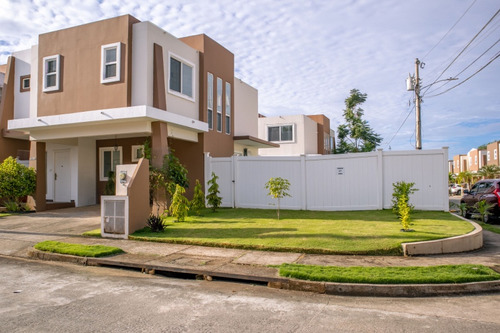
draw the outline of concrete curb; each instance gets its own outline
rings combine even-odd
[[[206,270],[199,268],[183,268],[166,265],[152,265],[113,260],[104,258],[90,258],[46,252],[33,249],[28,252],[28,256],[35,259],[73,263],[81,265],[114,267],[135,269],[153,274],[158,273],[186,274],[196,276],[201,276],[206,279],[218,278],[235,280],[243,282],[267,283],[267,287],[288,290],[311,292],[323,294],[349,296],[403,297],[423,297],[496,292],[500,292],[500,280],[454,284],[416,284],[394,285],[342,283],[320,282],[292,279],[275,276],[242,274],[234,272]]]
[[[429,241],[425,241],[408,243],[402,243],[402,247],[404,256],[420,255],[443,254],[466,252],[476,250],[483,247],[483,231],[481,226],[475,222],[463,218],[463,217],[456,215],[460,218],[472,224],[475,229],[471,232],[467,234],[448,238]]]

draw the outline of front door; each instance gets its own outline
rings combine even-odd
[[[55,165],[54,170],[54,202],[70,202],[71,194],[71,180],[70,157],[70,149],[66,150],[56,150],[54,153],[54,161]]]

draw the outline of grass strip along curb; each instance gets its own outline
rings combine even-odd
[[[466,264],[462,265],[420,266],[396,267],[357,267],[321,266],[293,264],[283,264],[278,266],[280,276],[303,280],[327,282],[348,283],[383,284],[437,284],[474,282],[500,280],[500,274],[485,266]]]
[[[125,252],[120,248],[101,245],[87,245],[75,244],[53,241],[45,241],[39,243],[34,246],[37,250],[56,253],[62,254],[66,254],[84,257],[102,257]]]

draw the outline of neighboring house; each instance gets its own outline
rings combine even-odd
[[[275,146],[262,140],[253,140],[252,131],[245,133],[244,126],[236,126],[238,119],[247,117],[257,123],[256,90],[234,78],[234,54],[204,34],[178,39],[150,22],[141,22],[128,14],[118,17],[39,35],[39,44],[27,50],[13,53],[6,67],[6,82],[0,110],[0,160],[29,150],[30,165],[37,170],[37,191],[34,197],[37,211],[46,209],[46,201],[61,202],[73,202],[77,206],[97,204],[110,174],[117,164],[135,163],[140,158],[144,141],[150,139],[152,151],[152,165],[158,167],[163,164],[163,156],[172,150],[187,168],[191,192],[196,178],[204,185],[204,154],[216,157],[232,156],[236,151],[251,150],[255,142],[262,146]],[[247,141],[237,139],[236,135],[249,137]]]
[[[498,142],[493,142],[487,145],[486,154],[486,164],[489,165],[493,165],[500,166],[500,156],[499,158],[500,150],[500,141],[496,141]]]
[[[459,155],[455,155],[453,158],[453,163],[454,167],[453,169],[455,174],[459,174],[461,172],[467,171],[468,169],[468,160],[467,155],[461,154]]]
[[[479,150],[475,148],[474,148],[469,151],[467,155],[468,161],[468,171],[473,172],[478,172],[485,164],[486,166],[487,158],[487,151],[483,149]]]
[[[5,77],[6,65],[0,65],[0,103],[2,99],[2,94],[4,82]]]
[[[452,160],[448,160],[448,172],[453,174],[454,172],[454,161]]]
[[[289,116],[267,117],[259,117],[258,122],[258,135],[260,139],[269,141],[281,145],[277,148],[269,148],[259,149],[259,155],[266,156],[296,156],[306,154],[317,154],[322,155],[327,154],[331,154],[334,148],[334,132],[330,128],[330,119],[323,115],[287,115]]]

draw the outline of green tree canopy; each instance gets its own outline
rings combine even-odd
[[[343,115],[345,119],[345,123],[338,126],[337,132],[338,142],[335,153],[362,152],[369,152],[375,150],[382,140],[379,134],[375,133],[366,120],[361,119],[365,111],[359,106],[366,101],[367,95],[362,93],[357,89],[351,89],[349,97],[345,99],[345,107]]]

